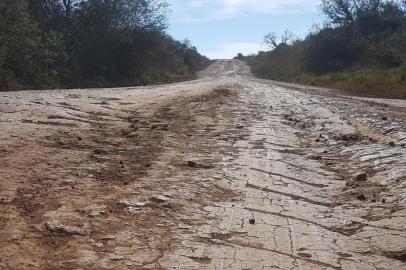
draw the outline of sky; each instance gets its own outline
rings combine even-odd
[[[323,17],[318,6],[321,1],[315,0],[168,0],[170,12],[169,27],[168,32],[178,40],[188,39],[203,54],[212,59],[226,59],[234,57],[240,52],[246,55],[267,49],[262,42],[265,34],[272,32],[280,34],[287,29],[302,39],[315,24],[323,23]]]

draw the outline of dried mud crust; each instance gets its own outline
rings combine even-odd
[[[88,119],[81,119],[89,124],[88,128],[60,131],[35,140],[35,144],[26,145],[14,152],[15,160],[24,171],[14,172],[12,164],[8,167],[8,177],[21,182],[14,199],[0,204],[1,214],[0,227],[4,228],[1,233],[0,269],[128,269],[159,268],[157,262],[163,255],[176,248],[179,221],[185,226],[207,222],[190,218],[194,211],[199,211],[210,201],[227,201],[239,195],[206,181],[203,186],[192,181],[194,174],[220,166],[216,157],[206,154],[218,150],[211,139],[225,133],[237,120],[229,108],[239,99],[235,91],[219,87],[205,94],[172,100],[156,108],[142,108],[136,111],[129,111],[128,116],[119,118],[115,124],[96,114],[90,114]],[[31,156],[27,161],[21,156],[30,151]],[[2,163],[11,156],[6,154],[0,157]],[[40,155],[40,160],[33,157],[34,152]],[[179,189],[184,189],[188,194],[179,193]],[[191,159],[197,166],[190,166]]]
[[[304,89],[293,91],[287,87],[250,77],[243,62],[221,60],[207,69],[199,80],[172,85],[143,88],[60,91],[4,94],[0,102],[0,122],[5,131],[0,134],[0,218],[0,269],[118,269],[162,269],[175,270],[218,269],[360,270],[405,269],[406,233],[406,204],[405,197],[406,155],[404,144],[406,140],[405,111],[393,107]]]

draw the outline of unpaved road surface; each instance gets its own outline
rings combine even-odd
[[[362,100],[337,95],[330,91],[278,83],[253,78],[244,64],[238,61],[219,61],[200,74],[199,80],[157,87],[52,91],[30,91],[0,94],[0,270],[8,270],[197,269],[290,269],[313,270],[326,269],[361,270],[406,269],[406,122],[405,101]]]

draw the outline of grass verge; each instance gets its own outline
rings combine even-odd
[[[292,81],[303,84],[322,86],[326,87],[339,89],[348,94],[355,95],[373,97],[389,98],[406,99],[406,64],[396,69],[387,69],[383,70],[375,69],[362,69],[329,74],[320,76],[308,74],[292,78]]]

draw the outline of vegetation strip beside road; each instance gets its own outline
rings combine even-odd
[[[0,0],[0,91],[31,89],[80,88],[128,86],[164,83],[190,79],[195,72],[208,66],[210,60],[199,54],[189,41],[176,41],[166,33],[168,5],[164,1],[126,0],[101,1],[95,0]]]
[[[361,1],[341,0],[323,0],[320,7],[328,20],[323,26],[317,26],[302,40],[295,38],[293,34],[287,31],[280,37],[273,33],[266,35],[265,42],[271,50],[254,56],[246,57],[240,54],[238,58],[248,60],[254,74],[262,78],[315,85],[337,88],[344,90],[348,93],[356,95],[398,98],[406,98],[406,53],[405,49],[406,41],[406,0],[365,0]]]

